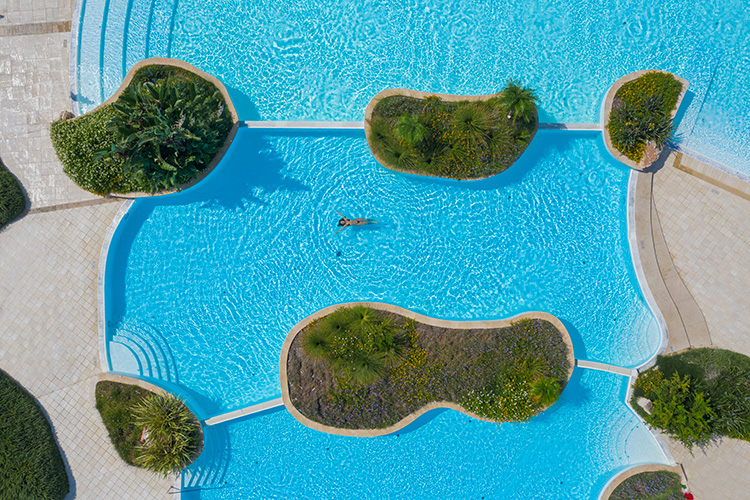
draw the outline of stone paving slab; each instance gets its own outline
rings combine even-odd
[[[170,498],[166,493],[171,483],[122,462],[110,442],[95,406],[94,389],[99,371],[96,295],[97,265],[103,237],[121,203],[107,203],[25,216],[0,231],[0,366],[38,398],[49,416],[75,483],[75,490],[67,499],[142,499]]]
[[[714,345],[750,355],[750,294],[747,287],[750,282],[750,200],[732,193],[743,187],[731,186],[731,191],[720,188],[717,182],[708,182],[704,177],[712,174],[712,170],[704,165],[699,167],[691,161],[688,170],[679,166],[665,166],[654,175],[653,192],[654,200],[661,222],[663,234],[678,273],[702,311]],[[750,487],[750,443],[726,438],[712,444],[704,450],[694,449],[694,457],[679,444],[665,437],[675,461],[684,465],[692,491],[698,499],[715,500],[732,500],[746,497]],[[699,171],[701,176],[691,175],[691,171]]]
[[[0,156],[5,164],[21,181],[30,199],[32,208],[96,198],[93,194],[85,192],[73,183],[62,171],[62,165],[56,157],[49,135],[50,123],[59,117],[62,110],[71,110],[68,59],[69,32],[21,36],[0,36],[0,151]]]
[[[13,25],[45,22],[54,21],[70,21],[73,14],[74,0],[0,0],[0,15],[4,16],[0,21],[0,25]]]

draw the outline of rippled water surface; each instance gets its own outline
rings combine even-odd
[[[540,96],[540,120],[560,122],[599,122],[599,106],[607,89],[622,75],[646,68],[672,71],[692,82],[680,131],[682,144],[750,175],[750,43],[750,9],[746,0],[690,1],[625,0],[616,2],[548,0],[513,2],[341,0],[336,2],[247,0],[85,0],[76,93],[82,110],[90,109],[113,92],[131,65],[146,56],[170,56],[188,61],[218,77],[228,86],[243,119],[290,120],[361,120],[366,103],[381,89],[400,86],[423,90],[465,94],[497,92],[511,76],[535,88]]]
[[[479,422],[454,411],[431,412],[405,431],[379,438],[348,438],[328,435],[304,427],[284,410],[206,429],[207,449],[183,476],[183,489],[201,487],[200,491],[183,494],[185,500],[230,500],[250,498],[363,499],[444,499],[595,500],[607,480],[627,464],[664,462],[664,457],[645,427],[623,403],[626,382],[624,377],[590,370],[577,370],[560,399],[553,407],[527,424],[491,424]]]
[[[577,357],[624,366],[638,365],[654,354],[660,340],[633,273],[626,231],[626,192],[629,169],[604,157],[599,133],[540,132],[519,162],[502,174],[486,181],[460,182],[398,174],[381,167],[372,159],[362,132],[338,134],[277,134],[241,129],[228,155],[207,179],[182,194],[138,200],[119,227],[109,256],[107,308],[114,370],[139,373],[139,369],[123,346],[143,339],[157,346],[154,356],[167,362],[160,379],[176,381],[197,394],[207,416],[279,396],[278,364],[281,345],[288,331],[299,321],[327,305],[360,300],[390,302],[430,316],[448,319],[500,319],[530,310],[548,311],[562,319],[574,338]],[[378,218],[379,224],[336,232],[337,210],[349,216]]]

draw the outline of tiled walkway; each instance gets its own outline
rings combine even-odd
[[[703,312],[713,341],[716,346],[750,355],[750,292],[750,202],[689,174],[672,167],[666,167],[655,174],[653,188],[655,202],[665,239],[678,272]],[[696,449],[693,456],[677,443],[669,442],[670,448],[676,460],[685,466],[693,492],[699,500],[732,500],[745,497],[750,490],[750,443],[731,439],[724,439],[703,451]]]
[[[126,465],[117,455],[109,440],[98,413],[94,407],[94,388],[99,367],[96,307],[96,282],[98,262],[103,236],[121,203],[106,203],[93,206],[28,215],[0,232],[0,359],[0,366],[38,398],[51,420],[67,462],[72,470],[75,489],[68,499],[147,499],[168,498],[167,491],[172,482],[156,478],[149,473]]]
[[[41,26],[47,30],[59,29],[60,21],[70,21],[72,14],[72,0],[58,0],[54,2],[39,0],[0,0],[0,13],[4,16],[0,21],[0,40],[0,131],[0,157],[8,168],[20,179],[28,193],[32,207],[45,206],[94,198],[95,196],[80,189],[64,174],[54,152],[49,135],[50,124],[62,111],[71,109],[68,57],[70,40],[70,32],[52,32],[30,35],[17,35],[13,33],[36,32],[32,28]]]

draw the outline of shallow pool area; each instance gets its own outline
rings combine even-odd
[[[361,120],[367,101],[384,88],[403,87],[426,91],[466,94],[485,94],[500,91],[508,78],[517,78],[537,91],[540,98],[540,119],[544,122],[599,122],[600,104],[608,88],[621,76],[643,69],[670,70],[691,82],[685,113],[677,134],[682,145],[750,176],[750,116],[746,110],[750,95],[750,12],[744,0],[698,3],[682,0],[667,3],[650,0],[630,0],[614,2],[545,0],[508,3],[445,2],[434,0],[409,2],[344,0],[336,2],[280,2],[241,0],[83,0],[81,4],[73,82],[76,108],[83,113],[112,95],[131,66],[147,56],[180,58],[218,77],[226,84],[243,120]]]
[[[559,316],[571,334],[577,358],[630,367],[640,365],[654,355],[661,339],[655,320],[646,306],[634,273],[627,239],[626,198],[629,170],[606,156],[599,132],[540,131],[518,163],[502,174],[483,181],[460,182],[400,174],[383,168],[371,157],[362,131],[315,133],[241,129],[220,166],[201,183],[179,194],[137,200],[120,224],[110,246],[107,267],[107,333],[113,370],[179,384],[198,405],[202,419],[279,396],[279,355],[283,339],[296,323],[328,305],[360,300],[390,303],[433,317],[458,320],[501,319],[534,309]],[[351,217],[377,218],[377,226],[349,228],[336,235],[337,210]]]

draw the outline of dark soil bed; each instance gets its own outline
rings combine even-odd
[[[530,392],[531,378],[542,376],[556,379],[563,388],[569,373],[568,349],[562,334],[551,323],[541,320],[521,320],[506,328],[460,330],[428,326],[397,315],[379,312],[390,317],[409,339],[409,344],[400,363],[392,367],[382,379],[368,386],[359,386],[335,375],[327,363],[311,359],[304,350],[302,340],[314,323],[302,330],[292,342],[287,359],[287,375],[291,402],[304,416],[316,422],[333,427],[353,429],[373,429],[391,426],[431,402],[443,401],[456,403],[486,419],[501,421],[524,420],[546,408]]]

